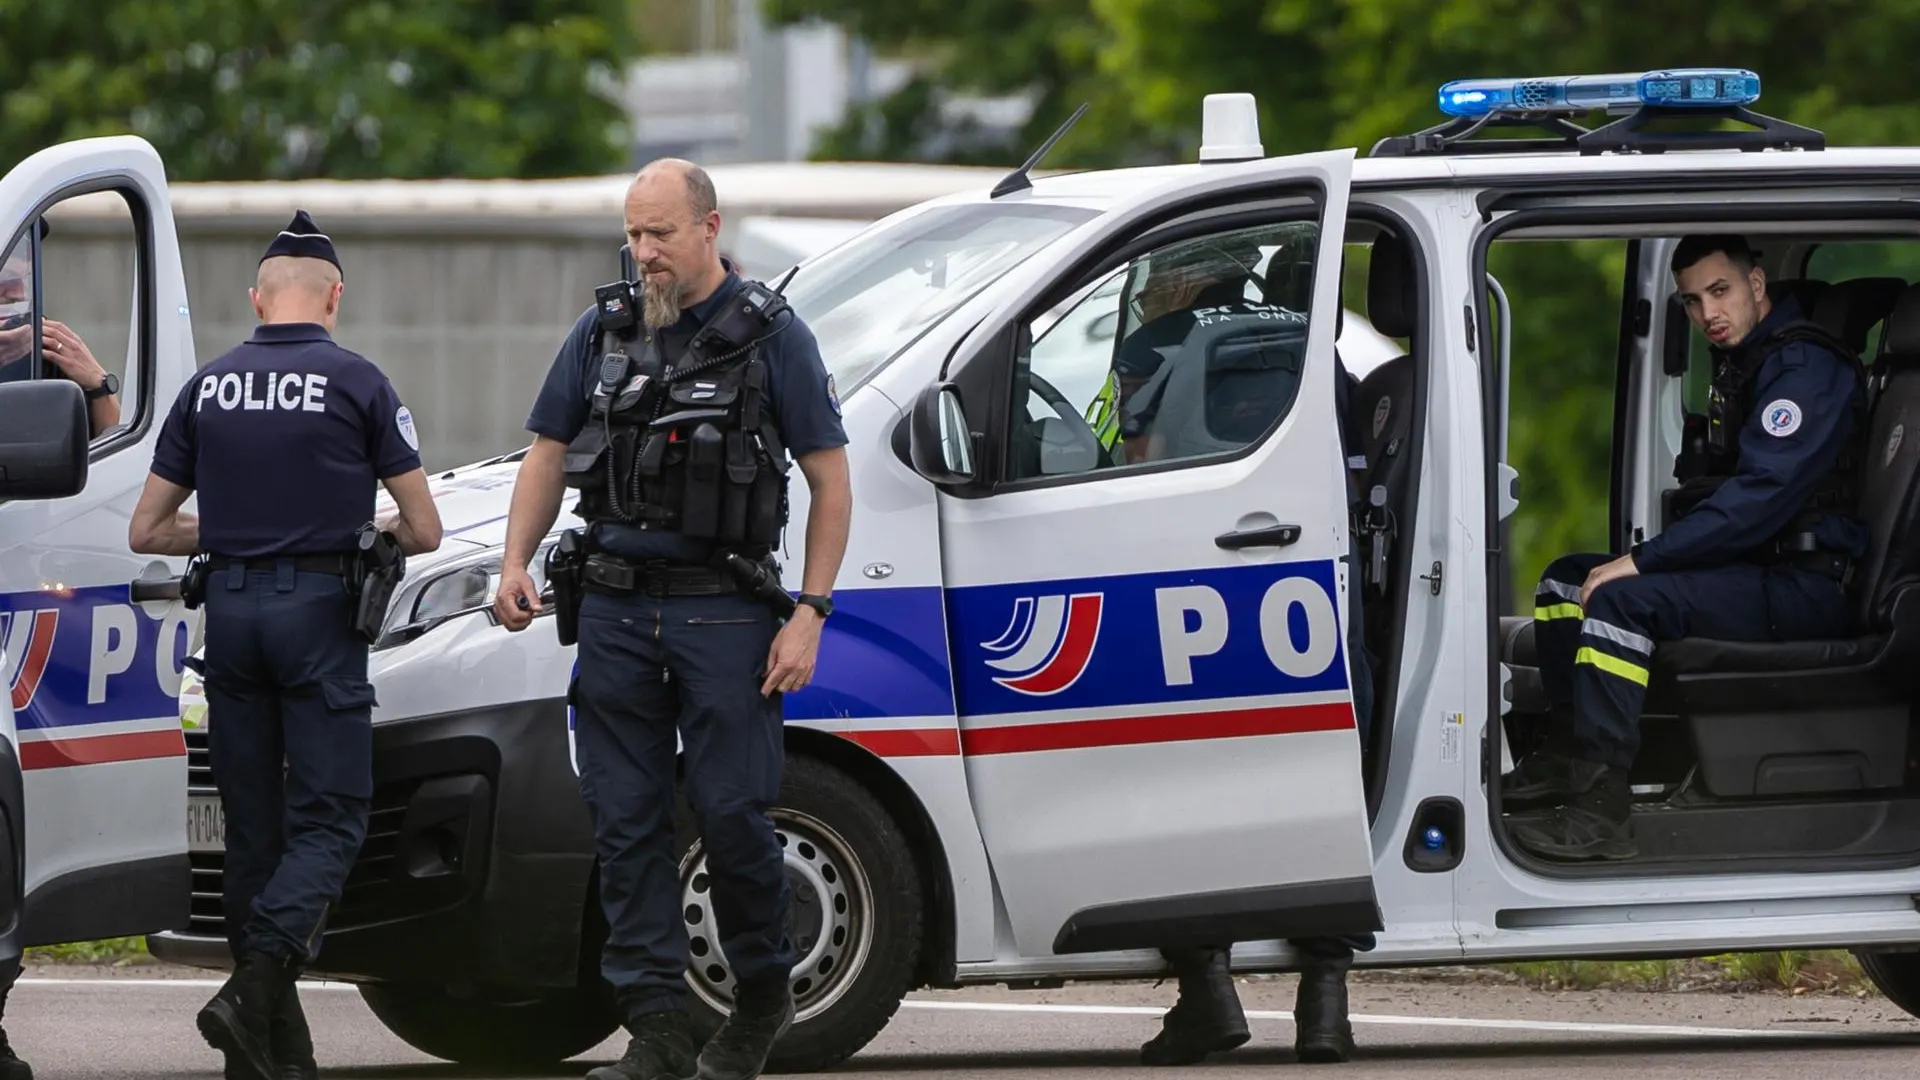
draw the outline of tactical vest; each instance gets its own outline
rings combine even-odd
[[[777,544],[788,516],[787,474],[790,464],[767,399],[769,372],[759,346],[792,318],[783,298],[759,283],[745,280],[693,337],[681,356],[670,359],[662,352],[660,332],[651,332],[634,357],[619,343],[607,352],[608,327],[603,319],[595,346],[601,370],[589,398],[590,416],[564,454],[565,483],[582,492],[576,512],[590,523],[619,522],[713,541],[722,549],[761,553]]]
[[[1771,546],[1789,550],[1804,550],[1806,545],[1788,540],[1811,530],[1820,518],[1829,514],[1858,516],[1865,448],[1868,436],[1866,398],[1868,377],[1860,358],[1843,341],[1810,320],[1802,319],[1780,325],[1763,339],[1728,350],[1713,350],[1717,364],[1708,397],[1707,434],[1702,452],[1684,455],[1675,472],[1683,482],[1672,503],[1676,517],[1693,509],[1738,470],[1740,457],[1739,430],[1761,404],[1757,399],[1757,375],[1768,356],[1795,341],[1807,341],[1826,348],[1853,369],[1858,379],[1857,395],[1850,404],[1854,417],[1851,433],[1839,456]]]

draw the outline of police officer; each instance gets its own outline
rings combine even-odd
[[[1516,824],[1512,838],[1530,852],[1556,859],[1633,858],[1628,774],[1639,744],[1638,723],[1655,642],[1689,636],[1742,641],[1844,637],[1850,624],[1843,582],[1852,561],[1865,555],[1869,534],[1857,512],[1865,424],[1865,372],[1850,348],[1809,320],[1791,297],[1771,304],[1764,276],[1745,240],[1737,236],[1689,236],[1678,245],[1670,265],[1690,320],[1707,335],[1716,366],[1709,401],[1708,445],[1703,456],[1683,455],[1675,474],[1684,481],[1674,505],[1679,520],[1623,557],[1575,553],[1549,564],[1536,591],[1536,636],[1542,679],[1557,711],[1544,745],[1502,778],[1504,805],[1554,807],[1543,822]]]
[[[767,810],[780,789],[783,764],[781,695],[808,684],[849,527],[852,493],[834,387],[809,328],[764,285],[742,279],[715,249],[721,220],[710,178],[691,162],[662,158],[638,172],[623,207],[629,248],[642,277],[637,303],[626,284],[604,287],[560,348],[526,425],[536,437],[517,474],[496,613],[503,625],[518,631],[542,607],[525,567],[557,517],[564,484],[581,490],[576,512],[587,522],[577,615],[578,669],[572,692],[580,785],[594,824],[608,937],[601,962],[633,1039],[620,1062],[587,1074],[594,1079],[673,1077],[743,1080],[756,1076],[795,1013],[788,982],[796,951],[785,931],[789,898],[782,857]],[[710,867],[722,946],[739,986],[732,1015],[694,1059],[686,1009],[688,949],[674,847],[675,729],[683,742],[688,791]],[[774,578],[768,558],[785,525],[788,452],[806,478],[811,496],[799,602],[781,626],[771,606],[746,594],[724,557]],[[563,642],[571,616],[561,595],[571,572],[555,571],[555,597]]]
[[[95,437],[120,423],[119,378],[99,364],[80,335],[65,323],[49,318],[40,318],[40,355],[46,362],[45,377],[64,377],[82,387],[88,405],[90,437]],[[34,322],[33,262],[30,253],[17,249],[0,263],[0,382],[19,381],[33,378]]]
[[[331,339],[343,288],[339,264],[330,241],[302,210],[265,250],[251,298],[260,322],[251,339],[202,367],[183,389],[165,418],[147,482],[129,526],[133,551],[167,555],[204,555],[205,663],[212,771],[225,811],[224,915],[236,971],[196,1017],[204,1038],[225,1055],[227,1077],[250,1080],[315,1076],[311,1045],[293,984],[315,953],[328,908],[336,901],[365,835],[372,781],[368,644],[354,629],[357,532],[372,520],[377,486],[383,483],[398,504],[397,520],[383,523],[405,554],[433,551],[441,540],[441,524],[427,488],[414,421],[380,368]],[[197,492],[198,518],[178,509]]]
[[[1178,999],[1163,1017],[1162,1029],[1141,1047],[1141,1060],[1148,1065],[1187,1065],[1246,1043],[1250,1033],[1231,973],[1229,946],[1161,950],[1178,981]],[[1378,941],[1372,932],[1349,935],[1291,939],[1302,964],[1294,1009],[1296,1054],[1303,1063],[1330,1063],[1347,1061],[1353,1050],[1345,977],[1357,951],[1371,951]],[[1347,642],[1359,745],[1368,746],[1373,699],[1371,659],[1365,645],[1359,578],[1351,552],[1347,555],[1349,612]],[[1341,362],[1335,373],[1336,419],[1346,470],[1350,519],[1358,509],[1366,465],[1364,448],[1350,404],[1356,381]],[[1171,312],[1141,328],[1140,334],[1171,323],[1189,328],[1222,320],[1258,325],[1274,313],[1274,306],[1304,308],[1307,297],[1267,297],[1259,304],[1239,299],[1194,313]],[[1276,406],[1257,404],[1245,427],[1251,438],[1272,422]],[[1166,364],[1205,362],[1177,355]]]

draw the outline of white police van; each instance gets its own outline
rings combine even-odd
[[[1292,968],[1287,936],[1384,926],[1364,965],[1396,966],[1790,948],[1851,947],[1896,1003],[1920,1013],[1920,794],[1912,754],[1918,440],[1902,437],[1920,411],[1920,293],[1909,279],[1845,271],[1848,245],[1912,243],[1920,148],[1826,149],[1820,133],[1755,114],[1752,72],[1701,71],[1451,84],[1439,94],[1449,123],[1373,147],[1266,159],[1246,96],[1209,97],[1199,163],[1007,180],[891,215],[780,283],[819,337],[845,403],[858,507],[814,686],[787,699],[789,768],[777,815],[794,886],[800,1020],[776,1052],[776,1071],[826,1068],[868,1043],[912,988],[1157,976],[1160,944],[1231,939],[1242,971]],[[1685,640],[1658,648],[1635,778],[1637,859],[1549,864],[1510,844],[1498,775],[1544,709],[1526,616],[1509,614],[1509,534],[1526,489],[1506,460],[1510,365],[1554,360],[1510,355],[1508,291],[1485,270],[1491,246],[1595,236],[1625,243],[1612,427],[1608,536],[1616,550],[1658,531],[1703,368],[1665,268],[1678,234],[1712,227],[1755,237],[1772,283],[1868,352],[1878,378],[1866,488],[1875,552],[1851,579],[1862,617],[1857,639],[1748,645]],[[570,764],[565,690],[573,660],[544,623],[510,636],[487,616],[516,463],[514,455],[451,472],[436,484],[449,539],[432,561],[415,561],[375,657],[378,786],[372,828],[314,970],[352,981],[391,1030],[432,1055],[477,1062],[549,1062],[590,1048],[615,1028],[595,975],[601,934],[590,835]],[[193,867],[191,915],[150,941],[155,954],[216,968],[226,962],[218,902],[220,817],[204,771],[204,732],[186,694],[190,833],[134,834],[110,851],[132,865],[185,853]],[[0,506],[10,572],[43,578],[69,550],[117,559],[125,497],[118,481],[57,503]],[[1364,526],[1350,534],[1335,385],[1343,266],[1365,267],[1364,315],[1401,349],[1367,373],[1351,405],[1366,455]],[[729,999],[698,847],[682,806],[683,886],[695,961],[689,978],[709,1024]],[[58,171],[36,157],[0,187],[6,228],[19,233],[37,200],[76,177],[124,176],[157,194],[158,163],[122,148],[123,163]],[[1344,623],[1351,588],[1363,589],[1376,692],[1370,746],[1356,738]],[[185,337],[163,197],[147,215],[161,355]],[[1106,454],[1084,418],[1116,365],[1143,426]],[[155,817],[143,787],[60,803],[86,820]],[[1658,130],[1674,116],[1744,121],[1747,129],[1691,135]],[[111,524],[47,535],[44,515],[97,509]],[[798,570],[807,492],[798,484],[785,561]],[[1198,333],[1162,340],[1158,316],[1185,307]],[[1623,115],[1591,131],[1572,121],[1602,105]],[[1529,127],[1541,138],[1495,141],[1485,130]],[[1232,300],[1267,318],[1213,319]]]

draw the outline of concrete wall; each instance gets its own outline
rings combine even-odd
[[[247,294],[265,245],[301,206],[332,239],[342,261],[346,286],[336,339],[385,370],[418,421],[427,468],[442,469],[516,449],[532,437],[522,427],[533,399],[567,330],[592,301],[593,287],[619,278],[623,201],[628,175],[549,181],[323,181],[173,185],[172,208],[181,245],[198,363],[205,364],[250,335],[256,321]],[[990,183],[999,171],[918,165],[770,163],[712,168],[723,217],[722,251],[738,244],[759,254],[792,251],[743,231],[743,222],[773,218],[864,223],[927,199]],[[80,332],[102,364],[126,379],[136,246],[133,220],[119,194],[101,193],[68,199],[51,209],[43,262],[45,312]],[[748,264],[747,273],[768,279],[787,267]]]
[[[379,364],[416,416],[428,469],[447,467],[511,450],[530,438],[522,427],[531,403],[563,337],[592,299],[593,286],[619,277],[617,225],[608,237],[415,233],[389,222],[370,230],[342,220],[325,226],[341,255],[346,286],[335,340]],[[129,221],[122,230],[54,228],[43,255],[43,296],[48,316],[69,324],[85,339],[101,364],[125,378],[133,291],[134,235]],[[250,335],[256,322],[247,294],[265,239],[182,220],[179,228],[198,364],[206,364]]]

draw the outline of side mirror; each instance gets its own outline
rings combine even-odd
[[[960,402],[958,390],[951,383],[939,382],[928,386],[917,398],[910,421],[909,434],[909,457],[914,471],[934,484],[957,484],[971,480],[974,476],[973,435]]]
[[[77,384],[65,379],[46,379],[0,384],[0,499],[56,499],[75,495],[84,489],[88,480],[90,427],[84,394]]]

